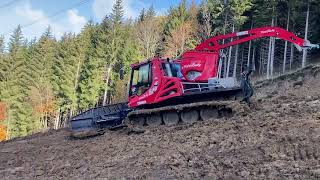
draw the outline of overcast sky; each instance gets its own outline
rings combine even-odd
[[[0,0],[0,35],[4,35],[7,41],[11,34],[13,29],[15,29],[19,23],[22,27],[24,37],[28,39],[40,36],[50,24],[54,34],[58,38],[60,38],[64,32],[70,32],[79,33],[88,20],[92,20],[99,23],[103,17],[111,12],[115,0]],[[157,14],[165,14],[171,6],[177,5],[181,0],[123,0],[123,4],[126,18],[137,17],[142,8],[147,8],[153,5],[156,10]],[[57,15],[52,17],[56,12],[62,12]],[[188,0],[188,4],[192,1]]]

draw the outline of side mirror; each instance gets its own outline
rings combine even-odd
[[[120,68],[119,74],[120,80],[123,80],[124,78],[124,68],[122,68],[124,67]]]

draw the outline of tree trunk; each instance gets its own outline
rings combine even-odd
[[[9,140],[10,138],[10,132],[11,134],[10,129],[10,119],[11,121],[10,116],[11,118],[9,107],[6,109],[8,109],[7,112],[7,118],[8,116],[6,131],[6,140]]]
[[[74,90],[73,94],[74,92],[74,97],[76,97],[77,90],[78,86],[79,74],[80,74],[81,62],[81,58],[79,58],[77,66],[77,70],[75,78],[74,86]],[[72,107],[74,110],[76,107],[77,99],[76,102],[73,102]]]
[[[267,79],[271,78],[270,77],[270,73],[271,59],[271,52],[272,46],[271,48],[272,44],[272,38],[270,38],[269,43],[268,57],[267,68]]]
[[[275,54],[274,56],[275,50],[275,39],[276,41],[275,37],[270,38],[272,39],[271,55],[271,59],[270,72],[270,76],[273,77],[274,69],[274,58]],[[278,25],[277,24],[277,16],[274,20],[274,17],[272,21],[272,26]]]
[[[107,69],[107,74],[105,88],[104,92],[103,105],[104,107],[107,103],[108,91],[109,81],[111,73],[111,64]]]
[[[223,61],[223,73],[224,71],[223,76],[224,77],[226,77],[227,73],[227,58],[224,58]],[[222,50],[223,52],[225,51],[223,50]]]
[[[221,58],[224,58],[222,57],[219,58],[218,71],[218,78],[221,78],[222,74],[222,62],[225,60]]]
[[[211,28],[210,18],[210,14],[207,12],[209,11],[207,6],[202,7],[204,8],[203,11],[204,15],[203,13],[204,17],[204,24],[201,28],[202,34],[202,40],[204,40],[208,39],[211,35],[212,27]]]
[[[54,122],[54,129],[58,129],[59,128],[60,120],[60,109],[59,107],[58,113],[56,115]]]
[[[260,56],[259,69],[259,73],[261,76],[262,70],[262,57]]]
[[[267,70],[267,79],[268,79],[272,76],[273,72],[273,63],[274,59],[273,61],[274,57],[273,59],[274,49],[274,41],[273,39],[275,38],[271,37],[269,41],[269,48],[268,55]],[[271,26],[273,27],[274,25],[274,15],[272,18]],[[273,8],[273,15],[274,13],[274,6]]]
[[[244,51],[245,47],[243,46],[242,45],[241,58],[241,64],[240,71],[243,72],[244,70]]]
[[[247,68],[248,70],[250,65],[251,51],[251,47],[252,41],[249,41],[249,46],[248,55],[247,64]],[[251,30],[253,27],[253,20],[251,24]]]
[[[232,46],[230,46],[228,55],[228,59],[227,70],[226,77],[229,77],[230,69],[231,58],[232,52]],[[235,27],[233,22],[232,32],[236,31],[235,30]],[[233,41],[233,38],[231,38],[231,41]]]
[[[236,45],[235,59],[233,72],[233,76],[235,79],[236,75],[237,67],[238,57],[239,45]]]
[[[272,37],[272,41],[271,56],[271,61],[270,72],[270,76],[273,77],[274,69],[274,59],[275,45],[275,39],[276,38]]]
[[[48,129],[48,117],[46,116],[48,116],[46,112],[45,111],[44,119],[44,123],[45,129]]]
[[[182,35],[182,39],[183,41],[181,43],[181,47],[180,51],[179,56],[184,52],[185,38],[185,32],[183,32]]]
[[[252,59],[252,68],[254,72],[256,70],[255,59],[255,55],[256,49],[254,46],[253,50]]]
[[[283,60],[283,74],[285,73],[286,69],[287,54],[287,51],[288,41],[285,41],[284,57]],[[289,30],[290,16],[290,6],[288,10],[287,20],[287,24],[286,28],[287,32]]]
[[[227,16],[228,14],[226,10],[225,12],[224,25],[223,29],[225,35],[226,34],[227,20]],[[225,57],[224,60],[224,73],[223,77],[226,77],[227,75],[227,62]],[[225,40],[224,38],[222,44],[225,44]],[[226,1],[225,4],[225,10],[227,6],[227,5]],[[224,53],[225,51],[223,48],[222,52]]]
[[[263,59],[262,55],[264,54],[264,50],[261,44],[260,51],[260,56],[259,69],[259,73],[260,75],[263,74]]]
[[[305,31],[305,35],[304,39],[307,40],[308,36],[308,30],[309,22],[308,24],[309,20],[309,16],[310,6],[309,0],[308,0],[307,4],[308,3],[307,15],[306,20]],[[302,68],[304,68],[306,64],[307,53],[307,49],[303,49],[303,53],[302,64]]]
[[[292,65],[294,57],[294,46],[291,42],[290,58],[290,62],[289,67],[291,71],[292,69]]]
[[[248,52],[247,65],[248,70],[250,65],[251,51],[251,45],[252,41],[249,41],[249,48]]]

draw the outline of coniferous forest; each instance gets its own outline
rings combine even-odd
[[[125,19],[122,0],[117,0],[113,7],[112,13],[108,14],[99,23],[93,22],[88,22],[79,34],[65,33],[59,40],[54,36],[49,26],[39,39],[26,39],[23,35],[20,25],[12,32],[8,44],[4,43],[4,37],[0,35],[0,100],[2,115],[0,138],[5,139],[28,135],[37,132],[50,129],[56,129],[68,126],[68,118],[77,113],[92,107],[126,101],[126,86],[129,74],[130,64],[145,60],[154,56],[176,58],[185,51],[191,49],[204,40],[212,36],[264,26],[278,26],[293,32],[302,38],[307,38],[313,43],[320,43],[320,0],[203,0],[200,4],[190,1],[183,0],[176,6],[172,7],[163,15],[157,15],[153,6],[142,10],[136,19]],[[292,44],[273,38],[262,38],[223,50],[228,60],[228,66],[236,76],[245,66],[255,69],[254,76],[258,78],[270,78],[297,68],[305,66],[313,61],[317,55],[317,50],[298,52]],[[125,79],[120,81],[119,74],[120,68],[125,68]]]

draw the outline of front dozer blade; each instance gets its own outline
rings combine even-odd
[[[104,134],[105,131],[101,131],[100,129],[100,131],[96,129],[93,129],[89,130],[75,131],[71,131],[70,137],[71,136],[73,138],[79,139],[83,139],[86,138],[100,135]]]
[[[98,127],[94,120],[94,114],[95,108],[87,111],[76,116],[71,119],[71,137],[78,138],[90,137],[91,136],[97,135],[98,131]]]
[[[116,104],[105,106],[93,108],[86,111],[73,117],[71,120],[71,137],[78,138],[84,138],[103,134],[107,129],[111,129],[116,128],[121,126],[129,111],[129,108],[127,107],[127,103],[118,103],[120,104]]]

